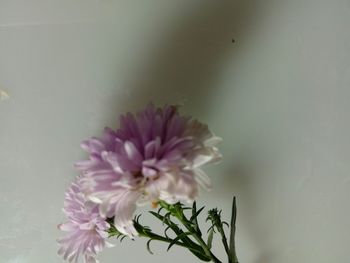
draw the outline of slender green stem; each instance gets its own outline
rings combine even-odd
[[[173,241],[173,239],[167,238],[159,235],[152,232],[148,232],[146,233],[139,233],[141,238],[142,237],[151,238],[151,239],[168,243],[172,243]],[[202,253],[203,251],[197,249],[192,247],[190,248],[185,244],[181,242],[175,242],[176,245],[187,248],[191,250],[195,251],[199,253]]]
[[[182,223],[185,227],[187,229],[202,248],[206,256],[212,261],[216,263],[222,263],[211,251],[203,239],[202,239],[200,230],[198,224],[195,229],[192,225],[192,222],[187,219],[183,212],[183,209],[180,207],[172,207],[165,203],[160,203],[160,205],[168,211]]]
[[[139,216],[135,218],[134,223],[135,228],[140,237],[148,237],[147,248],[151,254],[149,243],[154,240],[165,242],[169,244],[168,250],[174,245],[180,246],[186,248],[194,255],[203,261],[211,261],[215,263],[222,263],[211,251],[214,229],[215,227],[220,234],[222,243],[228,257],[228,263],[238,263],[238,261],[235,250],[234,238],[235,234],[236,208],[234,198],[233,205],[233,211],[231,221],[231,228],[230,241],[229,245],[222,225],[227,223],[222,221],[220,216],[221,212],[217,208],[209,210],[207,221],[210,220],[212,225],[209,229],[210,232],[206,243],[203,239],[201,231],[196,217],[200,214],[204,207],[198,210],[197,210],[195,202],[192,207],[192,214],[189,220],[183,211],[190,209],[189,207],[184,207],[181,203],[169,204],[161,200],[157,203],[162,207],[158,212],[150,211],[150,213],[167,226],[163,236],[152,232],[150,228],[141,225],[138,220]],[[117,230],[113,224],[113,217],[107,220],[111,225],[111,229],[107,232],[112,236],[122,237],[121,240],[126,237]],[[168,229],[172,230],[176,236],[173,238],[169,237],[166,233]],[[164,208],[167,212],[163,215],[159,212]],[[172,218],[176,218],[177,223],[173,222]],[[178,222],[184,227],[182,227],[177,224]]]
[[[226,253],[228,257],[228,261],[229,263],[233,263],[231,257],[231,253],[228,245],[226,236],[224,231],[222,225],[220,225],[222,226],[217,228],[222,238],[222,242],[225,249]]]
[[[236,252],[235,241],[236,223],[237,213],[236,198],[234,195],[232,205],[231,226],[230,241],[231,262],[234,263],[238,263],[238,260]]]
[[[208,247],[207,245],[201,237],[193,227],[189,224],[187,219],[185,218],[183,214],[182,215],[182,216],[177,217],[182,224],[191,232],[193,236],[199,244],[203,249],[205,253],[213,262],[217,263],[221,263],[221,262],[211,251]]]
[[[149,212],[153,215],[160,220],[165,224],[172,229],[177,236],[182,236],[181,239],[183,242],[184,246],[188,248],[195,256],[202,260],[203,260],[207,261],[211,259],[204,255],[205,253],[202,247],[196,243],[191,240],[187,235],[184,235],[184,232],[175,224],[171,221],[169,217],[160,215],[159,213]]]

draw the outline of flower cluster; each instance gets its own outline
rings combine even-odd
[[[77,262],[81,253],[84,255],[84,262],[89,263],[96,263],[96,255],[106,246],[110,246],[110,244],[106,242],[107,234],[106,230],[109,228],[109,224],[99,215],[98,206],[86,198],[86,197],[82,192],[81,186],[82,178],[80,175],[71,185],[65,194],[65,199],[63,212],[67,217],[69,221],[58,226],[60,230],[68,232],[66,236],[58,240],[60,247],[57,253],[70,262]]]
[[[107,227],[103,220],[114,217],[114,227],[123,234],[132,237],[139,235],[133,224],[132,219],[137,206],[149,203],[154,205],[160,200],[170,204],[178,202],[193,202],[196,198],[200,187],[210,189],[210,180],[200,168],[205,164],[217,162],[222,158],[216,147],[221,139],[210,132],[207,126],[189,117],[180,115],[177,106],[166,106],[158,108],[151,104],[135,115],[129,113],[120,117],[120,127],[117,131],[106,127],[101,138],[93,138],[83,141],[81,146],[89,155],[89,159],[78,162],[75,166],[81,174],[79,178],[67,192],[65,210],[70,222],[61,226],[61,230],[66,229],[70,232],[68,236],[60,241],[61,245],[60,253],[69,259],[74,259],[80,253],[91,259],[105,244],[103,232]]]

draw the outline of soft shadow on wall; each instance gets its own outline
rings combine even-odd
[[[115,108],[111,108],[107,114],[110,118],[111,127],[115,126],[116,117],[121,113],[140,109],[150,102],[161,105],[166,104],[183,104],[183,111],[204,121],[216,117],[211,114],[211,108],[222,106],[211,104],[211,98],[220,87],[216,84],[220,77],[223,64],[228,60],[234,61],[241,49],[240,45],[257,27],[259,12],[261,4],[258,0],[234,0],[232,1],[198,1],[197,8],[185,14],[181,13],[175,24],[166,27],[171,30],[158,33],[162,35],[162,40],[150,50],[143,50],[152,56],[152,61],[143,61],[130,74],[127,86],[130,90],[129,97],[122,100],[117,92],[114,100],[118,102]],[[248,174],[257,172],[254,160],[242,155],[242,159],[234,161],[224,177],[225,184],[232,188],[234,192],[246,191],[254,195],[249,186],[249,180],[255,177]],[[241,200],[239,206],[243,207],[254,208],[254,196],[247,200]],[[269,253],[262,252],[256,263],[269,261]],[[249,231],[245,231],[258,247],[261,240]],[[231,161],[225,159],[225,163]]]
[[[234,60],[237,47],[240,43],[240,39],[248,35],[259,8],[256,0],[234,0],[232,1],[199,1],[196,7],[186,13],[180,11],[175,24],[167,26],[165,32],[159,32],[161,41],[156,42],[151,50],[143,50],[152,57],[152,61],[143,61],[130,72],[126,86],[130,92],[129,97],[121,101],[120,94],[116,93],[115,100],[119,102],[115,109],[110,109],[111,123],[115,123],[115,116],[121,112],[138,110],[151,101],[157,104],[184,104],[185,111],[200,118],[206,117],[210,111],[211,107],[220,107],[220,105],[211,105],[210,98],[217,91],[216,81],[220,76],[220,69],[226,60]]]
[[[257,220],[259,220],[259,216],[256,211],[258,211],[258,197],[255,192],[257,185],[256,180],[258,176],[261,176],[261,171],[268,171],[269,169],[263,161],[259,160],[259,156],[256,156],[249,150],[242,149],[237,159],[231,161],[232,164],[228,166],[223,175],[222,179],[224,187],[223,192],[227,192],[228,188],[233,190],[228,191],[237,196],[237,202],[238,215],[237,224],[238,226],[236,234],[237,238],[236,242],[238,257],[243,250],[248,248],[239,249],[242,244],[239,240],[240,233],[244,232],[245,239],[249,240],[253,253],[248,252],[253,259],[253,263],[266,263],[273,262],[276,255],[276,251],[272,251],[269,246],[266,245],[266,239],[270,234],[267,229],[261,228],[261,225],[257,224]],[[243,262],[242,258],[238,259]]]

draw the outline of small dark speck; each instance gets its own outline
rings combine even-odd
[[[235,39],[230,40],[233,42],[231,43],[235,43]]]

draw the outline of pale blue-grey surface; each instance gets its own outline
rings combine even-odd
[[[142,108],[147,102],[184,104],[183,111],[209,123],[212,130],[225,139],[221,147],[224,157],[222,164],[207,169],[213,179],[213,192],[202,194],[199,203],[222,207],[227,219],[233,193],[238,196],[238,216],[237,249],[241,263],[349,263],[350,223],[350,119],[350,2],[346,0],[261,1],[255,0],[213,1],[174,0],[170,1],[58,0],[0,0],[0,88],[1,92],[0,112],[0,262],[9,263],[63,262],[56,255],[56,239],[59,235],[56,225],[63,220],[61,209],[64,191],[76,173],[71,165],[85,155],[78,145],[83,138],[98,134],[105,125],[117,127],[116,117],[124,111]],[[124,262],[196,262],[188,252],[177,248],[165,253],[166,246],[153,244],[154,256],[149,255],[142,241],[128,241],[102,253],[101,263]],[[225,254],[220,248],[217,255]]]

